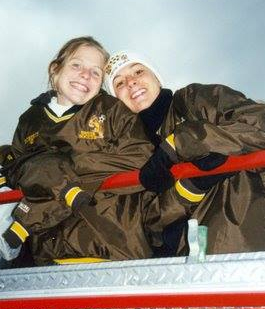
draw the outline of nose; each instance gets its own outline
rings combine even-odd
[[[81,72],[80,73],[81,77],[83,77],[84,79],[88,79],[92,76],[91,75],[90,69],[86,68],[82,68]]]
[[[136,85],[137,81],[135,77],[131,76],[127,76],[127,85],[130,87],[132,87]]]

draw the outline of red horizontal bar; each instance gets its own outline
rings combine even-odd
[[[221,166],[215,169],[208,171],[202,171],[192,164],[190,163],[182,163],[174,165],[171,170],[175,178],[177,179],[194,177],[210,175],[219,174],[236,171],[252,169],[265,167],[265,150],[258,151],[248,154],[236,156],[230,156],[226,162]],[[118,173],[107,178],[103,183],[99,189],[109,189],[127,187],[131,186],[135,186],[139,184],[139,170],[124,172]],[[0,192],[0,204],[19,201],[23,196],[22,192],[18,190],[14,190],[12,191]]]
[[[10,203],[12,202],[16,202],[20,200],[23,196],[23,193],[19,190],[10,190],[12,191],[8,191],[0,192],[0,204]],[[1,309],[1,306],[0,308]]]
[[[177,294],[133,295],[98,296],[68,297],[53,297],[31,298],[10,299],[0,300],[0,309],[44,309],[73,309],[96,308],[148,308],[183,307],[248,307],[253,307],[257,308],[265,305],[265,292],[257,292],[253,293],[249,292],[243,293],[209,293]]]

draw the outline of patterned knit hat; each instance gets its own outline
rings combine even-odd
[[[106,89],[111,95],[115,96],[115,94],[113,86],[113,80],[117,73],[121,69],[129,64],[135,63],[139,63],[145,66],[151,70],[159,81],[161,85],[163,84],[162,79],[160,75],[153,65],[152,64],[151,66],[149,61],[145,59],[145,57],[137,55],[136,53],[126,51],[122,51],[120,52],[114,53],[109,59],[107,64],[105,68],[105,77],[104,84]]]

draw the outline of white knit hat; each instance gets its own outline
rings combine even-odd
[[[113,86],[113,80],[117,73],[121,69],[129,64],[135,63],[139,63],[142,64],[151,70],[155,75],[159,81],[162,87],[162,79],[160,75],[153,65],[150,65],[149,61],[144,57],[140,56],[133,52],[125,51],[119,51],[121,52],[114,53],[110,58],[105,68],[105,72],[104,83],[106,89],[111,95],[115,96],[115,94]]]

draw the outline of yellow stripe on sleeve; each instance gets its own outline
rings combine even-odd
[[[169,135],[166,139],[167,143],[175,150],[176,150],[174,139],[174,134]]]
[[[180,195],[181,196],[188,200],[192,202],[199,202],[204,198],[205,194],[206,193],[198,194],[194,193],[190,191],[181,184],[179,180],[175,183],[175,187],[177,191]]]
[[[74,200],[78,193],[82,191],[79,187],[74,187],[70,189],[65,195],[65,200],[68,206],[72,207],[72,204]]]
[[[15,222],[11,225],[10,230],[11,230],[20,238],[23,243],[24,243],[26,239],[29,235],[29,234],[25,228],[19,223],[17,221],[13,221]]]
[[[0,177],[0,185],[6,184],[6,178],[4,177]]]

